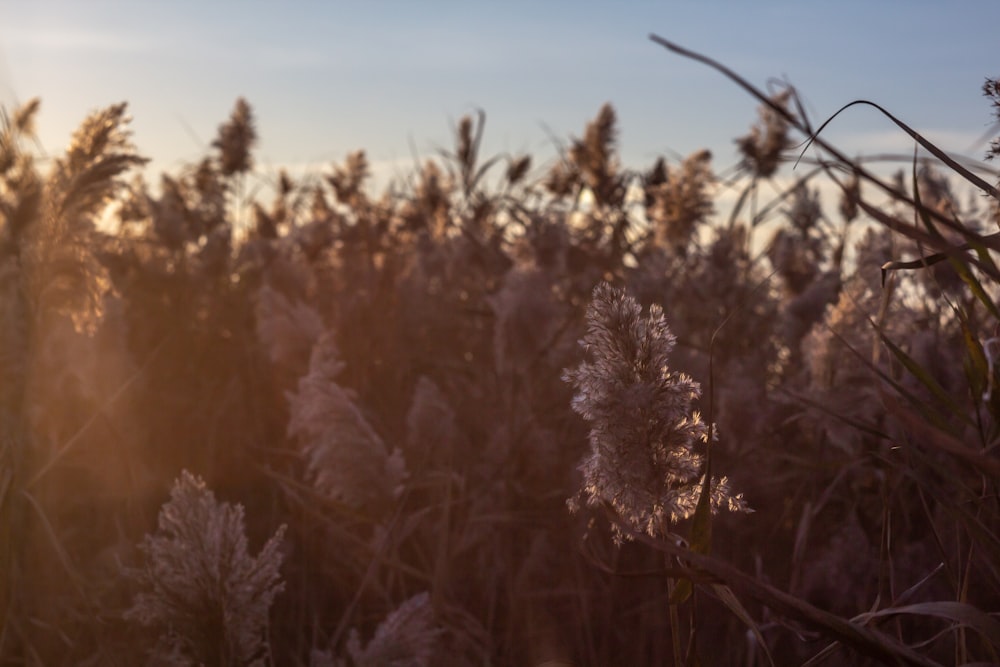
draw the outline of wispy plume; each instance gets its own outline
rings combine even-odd
[[[220,167],[223,174],[228,175],[249,172],[253,165],[251,150],[256,143],[257,138],[252,111],[248,102],[242,97],[237,99],[229,120],[219,128],[218,138],[213,142],[213,146],[219,150]]]
[[[668,168],[661,158],[645,178],[645,196],[647,215],[654,226],[657,244],[683,254],[698,225],[706,221],[713,211],[710,187],[714,179],[710,168],[711,156],[710,151],[702,150],[689,155],[678,168]]]
[[[982,86],[983,94],[990,100],[996,122],[1000,122],[1000,78],[987,78]],[[993,159],[1000,154],[1000,139],[994,139],[991,143],[986,155],[986,159]]]
[[[742,157],[742,165],[755,177],[766,179],[772,177],[777,171],[781,163],[783,152],[792,145],[789,136],[789,122],[769,106],[763,104],[759,109],[759,122],[751,128],[750,133],[736,140],[737,147]],[[780,108],[787,109],[793,94],[792,89],[786,89],[771,97],[771,101]]]
[[[242,506],[218,502],[203,480],[185,470],[174,484],[170,500],[160,510],[157,535],[147,535],[140,548],[146,555],[146,564],[135,576],[143,587],[125,617],[158,629],[161,633],[155,656],[167,664],[189,665],[264,666],[268,653],[266,635],[269,608],[276,595],[284,588],[279,572],[282,559],[280,547],[285,528],[281,527],[255,558],[248,554]]]
[[[307,369],[313,345],[323,332],[323,321],[314,308],[304,302],[291,300],[280,291],[265,283],[258,292],[255,311],[258,339],[266,351],[271,362],[279,369],[293,372],[300,377]]]
[[[297,439],[305,457],[308,473],[315,488],[326,497],[358,509],[363,508],[376,514],[391,504],[406,476],[405,462],[399,448],[389,453],[384,443],[356,403],[354,393],[335,381],[343,366],[331,333],[323,334],[314,346],[307,374],[300,379],[297,392],[287,394],[290,405],[289,435]]]
[[[352,630],[346,646],[350,661],[335,660],[330,652],[315,651],[312,656],[311,667],[345,667],[349,664],[355,667],[428,667],[431,663],[441,632],[434,624],[434,616],[428,593],[423,592],[407,600],[388,615],[378,627],[370,641],[363,645],[359,634],[356,630]]]
[[[709,428],[691,404],[700,396],[700,385],[685,374],[670,370],[667,362],[676,342],[659,305],[653,305],[644,319],[639,304],[622,290],[603,283],[596,287],[587,315],[587,331],[581,343],[592,359],[565,373],[564,378],[576,387],[571,407],[589,423],[591,451],[580,467],[584,477],[583,494],[590,505],[608,503],[634,529],[658,537],[666,534],[670,525],[693,515],[700,495],[703,457],[695,451],[698,444],[707,442]],[[747,511],[743,496],[730,493],[725,477],[712,483],[712,507],[727,507],[732,511]]]
[[[70,316],[79,329],[93,330],[103,313],[103,297],[109,286],[105,270],[95,256],[93,240],[96,220],[124,186],[121,176],[126,171],[147,161],[135,154],[128,128],[129,119],[125,103],[110,106],[87,117],[75,133],[65,155],[57,159],[44,187],[44,194],[34,220],[24,220],[21,235],[21,260],[24,271],[24,286],[35,313],[47,311]],[[31,112],[26,117],[16,116],[19,122],[30,126]]]

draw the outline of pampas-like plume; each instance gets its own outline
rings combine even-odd
[[[327,332],[322,335],[313,348],[308,374],[299,380],[297,392],[287,394],[290,406],[289,436],[297,438],[307,463],[308,473],[316,489],[326,497],[358,509],[364,509],[376,515],[392,503],[407,475],[401,450],[395,449],[390,456],[385,445],[356,404],[353,393],[338,384],[335,379],[343,367],[331,334]]]
[[[556,348],[559,341],[558,333],[565,316],[565,307],[554,291],[554,281],[550,273],[529,265],[515,266],[505,274],[501,288],[488,301],[495,315],[494,336],[494,355],[498,372],[507,375],[524,375],[539,361],[547,349]],[[564,348],[571,347],[571,340],[567,340]]]
[[[57,160],[45,185],[36,219],[24,222],[19,246],[25,291],[35,315],[48,311],[71,316],[78,329],[92,331],[102,314],[103,297],[108,285],[106,273],[94,255],[94,232],[96,220],[123,186],[119,176],[129,168],[147,162],[135,154],[127,127],[126,105],[122,102],[90,115],[77,130],[65,155]]]
[[[710,167],[711,153],[705,149],[689,155],[678,169],[670,169],[660,160],[647,177],[646,187],[647,215],[655,226],[655,236],[659,245],[671,248],[683,254],[697,226],[708,218],[713,210],[710,187],[714,179]]]
[[[279,550],[285,527],[281,527],[255,558],[248,555],[242,506],[219,503],[201,479],[184,470],[171,491],[171,499],[160,511],[157,535],[147,535],[140,547],[146,556],[145,567],[135,575],[144,588],[125,617],[159,629],[162,633],[156,652],[159,659],[178,665],[264,666],[269,648],[265,638],[270,604],[283,587],[279,573],[282,556]]]
[[[251,107],[245,99],[241,97],[237,100],[228,122],[219,127],[219,135],[212,145],[220,150],[220,170],[225,175],[249,172],[253,165],[251,150],[257,139]]]
[[[428,667],[439,632],[433,626],[433,610],[430,604],[428,593],[424,592],[413,597],[403,603],[380,624],[373,637],[362,650],[358,633],[352,632],[347,647],[354,663],[358,667]]]
[[[428,593],[423,592],[405,601],[384,619],[370,641],[363,648],[358,631],[352,630],[346,647],[352,667],[429,667],[441,632],[434,625],[434,616]],[[335,662],[331,653],[315,651],[311,659],[311,667],[346,667],[347,663],[341,660]]]
[[[759,123],[753,126],[749,134],[736,140],[737,147],[742,156],[742,165],[756,178],[771,178],[780,166],[783,152],[792,144],[788,136],[789,123],[771,107],[763,105],[759,109]],[[785,110],[792,98],[792,89],[786,89],[773,96],[770,100]]]
[[[300,301],[293,301],[266,283],[258,291],[255,311],[257,326],[257,336],[275,367],[279,370],[293,372],[297,378],[302,375],[307,369],[313,345],[323,332],[323,323],[321,318],[313,307]]]
[[[991,100],[995,119],[1000,122],[1000,78],[993,79],[987,78],[984,83],[982,90],[984,95]],[[1000,156],[1000,139],[994,139],[991,143],[986,155],[986,159],[990,160]]]
[[[594,120],[587,125],[584,138],[573,142],[568,155],[580,171],[584,183],[592,191],[596,201],[602,204],[619,204],[624,196],[624,192],[619,172],[620,166],[617,154],[618,137],[617,118],[614,108],[610,103],[605,103]]]
[[[357,205],[365,193],[363,189],[366,181],[370,175],[370,170],[366,154],[362,149],[348,154],[342,166],[335,166],[333,175],[327,176],[327,180],[333,188],[339,202],[353,206]]]
[[[607,503],[634,529],[655,536],[665,536],[670,525],[693,515],[701,492],[702,456],[694,451],[698,442],[707,442],[708,428],[691,404],[700,394],[700,384],[684,374],[668,369],[668,358],[676,342],[659,305],[651,306],[647,317],[643,320],[640,305],[622,290],[603,283],[596,288],[587,315],[587,332],[580,343],[594,359],[566,372],[563,377],[577,389],[571,407],[589,423],[591,451],[580,467],[584,477],[583,493],[591,506]],[[731,511],[748,511],[742,495],[731,494],[726,477],[712,482],[712,508],[727,507]],[[627,537],[616,531],[616,538]],[[578,506],[574,498],[571,508]]]

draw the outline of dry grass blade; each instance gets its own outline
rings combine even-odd
[[[892,185],[887,183],[870,172],[858,161],[850,159],[841,151],[818,136],[818,133],[812,131],[806,122],[798,118],[767,95],[731,69],[708,57],[680,46],[655,34],[650,34],[650,40],[673,52],[711,67],[724,75],[808,137],[812,143],[821,148],[832,156],[837,164],[849,166],[856,175],[875,186],[893,199],[917,208],[916,201]],[[975,239],[976,235],[937,211],[927,212],[935,221],[943,224],[967,237]],[[986,190],[1000,200],[1000,195],[995,194],[997,189],[988,186]],[[973,182],[979,183],[982,179],[972,174]],[[969,172],[963,168],[963,172]]]
[[[952,414],[961,414],[965,411],[955,400],[953,396],[938,383],[936,379],[931,375],[916,361],[889,338],[882,329],[876,328],[876,332],[884,345],[888,348],[898,362],[915,378],[947,407],[948,411]]]
[[[938,450],[955,456],[978,471],[1000,480],[1000,461],[970,447],[954,436],[939,429],[930,424],[925,417],[902,405],[888,391],[880,390],[883,403],[889,412],[898,419],[914,440],[921,442]]]
[[[977,249],[980,245],[992,248],[1000,248],[1000,231],[981,238],[980,243],[967,243],[950,248],[948,251],[936,253],[921,257],[915,260],[903,261],[888,261],[881,267],[883,271],[906,269],[919,269],[931,266],[955,256],[959,253]]]
[[[883,633],[867,628],[825,611],[742,572],[735,567],[717,558],[695,553],[667,540],[658,540],[631,531],[634,538],[661,552],[668,553],[725,583],[735,591],[739,591],[780,614],[823,632],[825,636],[838,639],[844,644],[864,655],[892,664],[912,665],[926,667],[941,667],[940,663],[920,654],[910,647]],[[619,524],[624,530],[629,528],[619,520]],[[610,511],[612,520],[617,520]]]
[[[48,539],[61,564],[81,596],[85,595],[83,586],[84,582],[77,568],[73,565],[70,554],[66,550],[62,543],[57,532],[51,523],[44,509],[37,499],[30,492],[22,491],[21,495],[29,504],[35,512]]]
[[[878,208],[860,199],[858,203],[864,212],[887,228],[904,235],[920,244],[939,249],[943,244],[939,238],[916,226],[886,213]],[[995,250],[1000,250],[1000,237],[995,234],[987,237],[980,237],[962,228],[965,236],[972,237],[973,241],[969,243],[970,249],[977,249],[978,245]],[[1000,279],[1000,275],[995,268],[984,262],[979,257],[966,256],[962,259],[976,266],[993,279]],[[895,267],[892,262],[882,266],[882,283],[884,287],[888,272],[894,268],[917,268],[915,267]],[[963,251],[961,247],[953,248],[947,245],[941,252],[946,258]],[[923,267],[923,263],[918,266]]]
[[[854,620],[865,620],[900,615],[918,615],[935,617],[952,621],[961,626],[972,628],[982,635],[996,649],[1000,649],[1000,621],[969,604],[953,601],[936,601],[889,608],[860,615]]]
[[[831,418],[841,422],[859,431],[883,440],[890,440],[889,436],[875,425],[861,421],[834,409],[820,401],[813,399],[806,394],[779,388],[780,392],[795,401],[810,409],[815,410]],[[866,361],[862,356],[862,361]]]
[[[1000,191],[966,168],[913,129],[884,108],[876,103],[866,100],[856,100],[843,106],[822,124],[813,134],[803,151],[807,150],[810,144],[834,118],[847,109],[856,105],[863,105],[870,106],[878,110],[912,138],[921,146],[930,152],[955,172],[974,185],[990,195],[995,199],[1000,200]]]
[[[774,667],[775,663],[774,659],[762,634],[759,627],[742,604],[729,587],[721,584],[712,584],[711,589],[718,598],[731,611],[748,627],[755,637],[769,664]]]

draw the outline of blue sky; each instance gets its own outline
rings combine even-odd
[[[631,167],[649,166],[658,154],[683,154],[710,147],[720,172],[735,161],[732,139],[745,132],[755,117],[756,102],[713,70],[669,53],[646,38],[652,32],[719,60],[762,87],[773,76],[794,82],[815,119],[824,118],[846,102],[861,97],[879,102],[951,151],[966,152],[990,126],[990,108],[979,91],[985,76],[1000,76],[1000,2],[969,0],[958,3],[845,1],[837,2],[496,2],[333,2],[191,1],[147,2],[0,0],[0,103],[7,105],[41,96],[40,134],[47,151],[61,148],[86,112],[124,99],[130,103],[136,142],[156,170],[172,170],[203,155],[237,96],[246,96],[255,110],[260,138],[257,161],[266,174],[283,165],[322,165],[341,160],[351,149],[364,148],[383,176],[450,144],[450,128],[460,116],[481,107],[487,114],[485,152],[530,152],[543,159],[555,153],[550,136],[578,135],[603,102],[611,101],[619,112],[623,159]],[[911,149],[912,144],[874,111],[858,108],[836,122],[826,136],[852,154]]]

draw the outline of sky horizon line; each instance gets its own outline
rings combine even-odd
[[[259,139],[255,156],[262,169],[337,163],[360,148],[374,165],[406,166],[452,146],[451,131],[461,116],[481,109],[487,114],[482,155],[530,153],[541,163],[555,158],[554,142],[578,137],[606,101],[618,112],[622,163],[635,169],[651,166],[658,156],[681,157],[708,148],[718,173],[737,161],[734,139],[747,133],[756,119],[757,101],[712,69],[668,52],[648,39],[653,32],[722,63],[763,89],[774,79],[793,83],[816,125],[848,101],[865,98],[880,103],[944,149],[978,159],[976,144],[993,128],[991,109],[979,90],[997,58],[990,34],[1000,16],[1000,4],[976,0],[948,9],[928,1],[871,3],[852,0],[830,7],[807,6],[788,0],[754,3],[634,2],[627,12],[599,2],[510,3],[472,7],[448,1],[421,4],[379,1],[366,5],[304,2],[291,7],[268,2],[139,4],[119,1],[11,0],[0,7],[0,105],[40,97],[39,131],[46,152],[60,151],[88,112],[121,101],[128,101],[138,151],[152,159],[149,173],[172,172],[202,157],[239,96],[254,108]],[[853,108],[839,116],[823,134],[849,155],[912,152],[913,142],[873,109]]]

